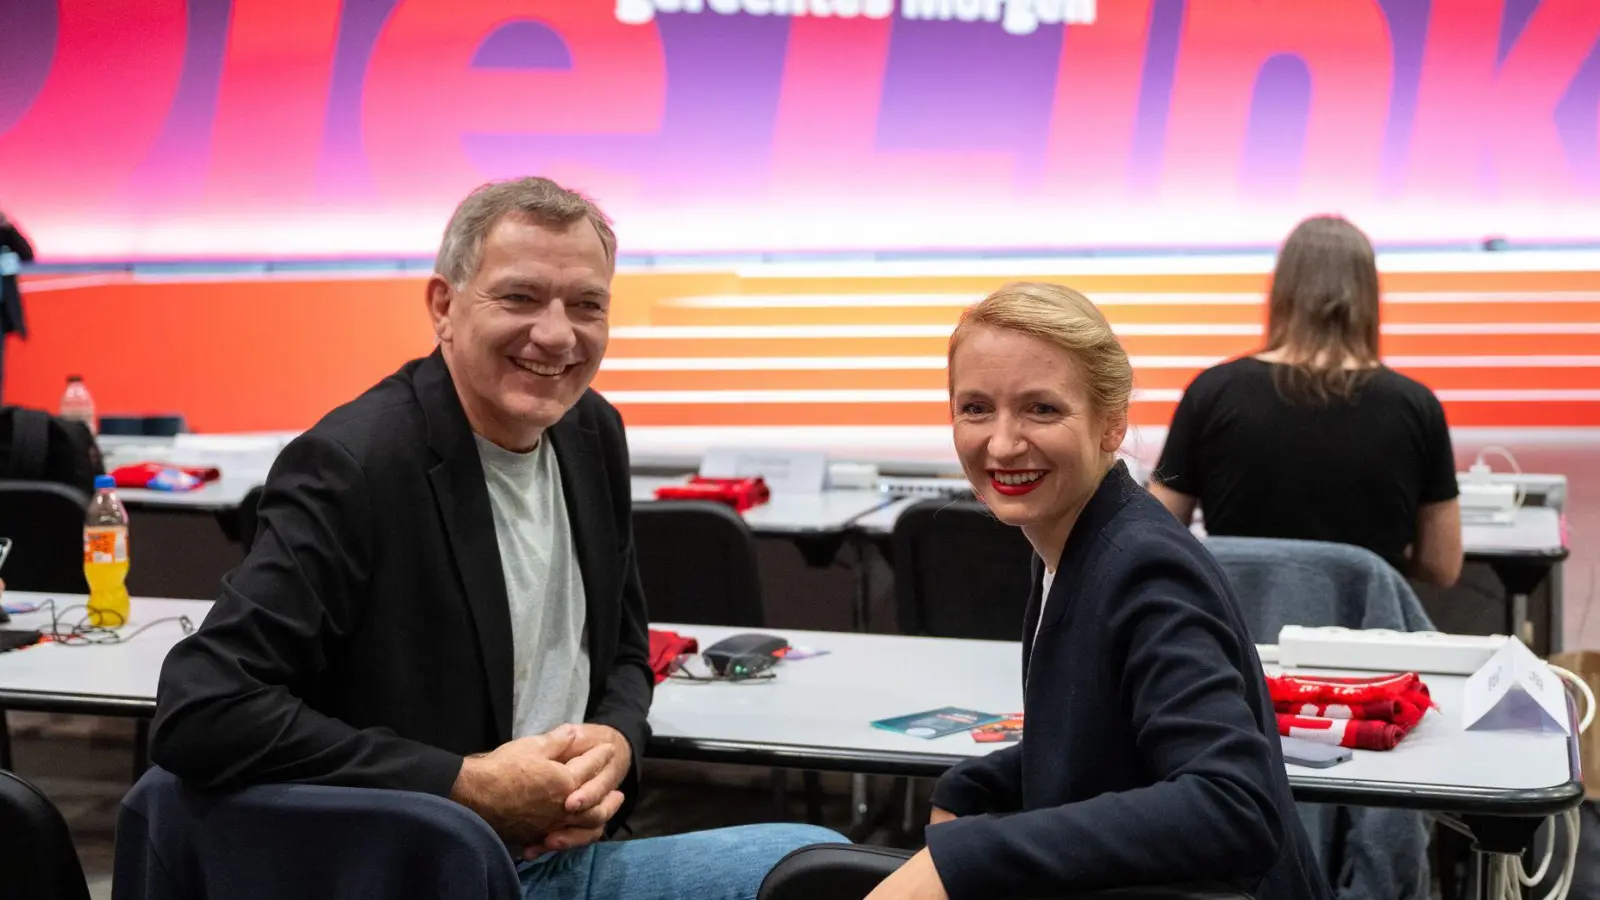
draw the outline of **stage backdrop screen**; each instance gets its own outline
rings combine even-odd
[[[1320,210],[1345,212],[1383,241],[1590,239],[1600,234],[1600,3],[1593,0],[236,0],[12,0],[0,29],[0,202],[50,260],[431,254],[452,204],[483,180],[538,172],[593,193],[617,219],[624,252],[1181,246],[1277,242],[1296,219]]]

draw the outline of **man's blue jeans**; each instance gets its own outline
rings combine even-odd
[[[654,838],[602,842],[574,850],[548,854],[519,866],[525,900],[754,900],[765,876],[788,852],[813,843],[842,843],[846,839],[829,829],[801,824],[758,824]]]

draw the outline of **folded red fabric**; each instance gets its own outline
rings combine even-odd
[[[1359,749],[1388,750],[1397,745],[1434,705],[1425,684],[1416,672],[1369,678],[1320,677],[1296,675],[1281,675],[1268,677],[1269,693],[1274,702],[1280,734]]]
[[[683,636],[675,632],[650,629],[649,633],[650,655],[650,663],[656,685],[662,683],[669,675],[675,663],[682,655],[696,653],[699,645],[696,639]]]
[[[213,467],[190,467],[166,465],[153,462],[142,462],[116,468],[110,473],[117,487],[126,488],[146,488],[162,471],[175,470],[196,479],[199,484],[220,479],[220,469]]]
[[[1278,713],[1277,720],[1280,735],[1358,749],[1375,750],[1391,750],[1405,737],[1406,730],[1397,725],[1376,720],[1342,719],[1302,716]]]

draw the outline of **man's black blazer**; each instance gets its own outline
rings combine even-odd
[[[260,528],[245,561],[225,578],[219,599],[198,632],[177,644],[163,665],[150,748],[151,760],[197,787],[230,788],[269,781],[408,789],[448,796],[465,755],[489,750],[512,738],[513,649],[508,603],[488,493],[474,439],[443,358],[437,353],[410,363],[288,444],[272,468],[259,506]],[[586,721],[615,726],[633,747],[634,768],[621,790],[634,799],[654,680],[648,662],[648,621],[632,544],[629,466],[622,422],[616,410],[590,390],[547,435],[557,456],[586,595],[591,684]]]

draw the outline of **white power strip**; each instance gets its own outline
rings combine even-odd
[[[1459,483],[1461,513],[1463,522],[1471,524],[1511,524],[1515,519],[1518,488],[1510,483],[1467,480]]]
[[[965,479],[946,477],[883,476],[878,479],[878,486],[881,491],[895,496],[907,497],[962,498],[971,496],[971,486]]]
[[[1423,673],[1469,675],[1479,670],[1509,639],[1505,635],[1482,636],[1445,634],[1437,632],[1404,632],[1287,625],[1279,634],[1277,661],[1283,668],[1340,668],[1389,672],[1408,671]]]

